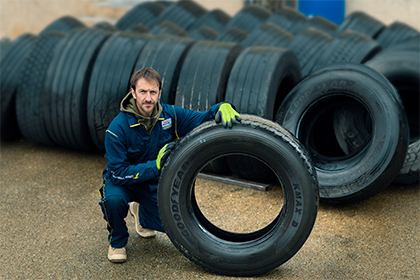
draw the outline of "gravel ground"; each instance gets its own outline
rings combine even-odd
[[[133,217],[127,216],[130,239],[127,247],[128,259],[126,263],[116,265],[107,260],[107,230],[98,204],[99,196],[97,191],[101,184],[101,173],[106,164],[102,154],[89,154],[58,148],[46,147],[24,140],[13,143],[1,143],[0,160],[0,226],[0,279],[235,279],[210,273],[191,262],[176,249],[165,234],[159,233],[155,239],[142,239],[135,233]],[[419,279],[420,236],[419,232],[420,202],[420,185],[406,186],[391,185],[383,192],[367,201],[345,206],[334,206],[321,203],[316,222],[312,232],[307,241],[298,253],[282,266],[254,279]],[[213,221],[227,228],[236,228],[238,224],[251,230],[257,225],[271,219],[272,208],[276,209],[276,199],[279,194],[275,187],[266,192],[250,190],[200,179],[198,183],[204,187],[209,184],[215,188],[211,191],[203,191],[198,200],[208,206],[205,211]],[[239,221],[225,214],[240,211]],[[238,205],[236,201],[242,201],[241,207],[235,207],[229,205]]]

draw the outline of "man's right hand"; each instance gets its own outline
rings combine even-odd
[[[175,142],[170,142],[162,147],[159,152],[156,160],[156,164],[159,171],[163,166],[170,153],[171,153],[174,148],[176,144]]]

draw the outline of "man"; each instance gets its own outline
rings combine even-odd
[[[130,80],[131,92],[126,95],[120,106],[121,111],[111,123],[106,131],[105,142],[107,165],[103,173],[103,185],[100,190],[101,198],[101,208],[107,223],[109,247],[108,252],[108,259],[113,262],[125,262],[127,257],[125,248],[129,235],[125,221],[128,211],[134,216],[135,220],[136,231],[141,237],[148,238],[155,236],[155,230],[165,232],[160,219],[157,204],[157,189],[160,172],[166,159],[176,144],[173,141],[185,135],[200,124],[213,119],[227,127],[231,128],[232,124],[241,121],[240,115],[227,103],[216,104],[207,111],[199,112],[165,104],[159,104],[162,82],[159,74],[151,68],[144,68],[133,73]]]

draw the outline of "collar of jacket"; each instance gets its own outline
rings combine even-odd
[[[122,100],[120,106],[120,111],[129,113],[136,118],[129,118],[129,123],[130,127],[135,127],[141,125],[143,125],[148,133],[150,135],[153,128],[157,122],[162,111],[162,107],[159,101],[158,102],[151,117],[145,117],[141,115],[136,105],[135,100],[130,91]]]

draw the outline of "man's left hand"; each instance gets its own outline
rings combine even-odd
[[[235,111],[229,103],[222,103],[219,108],[218,112],[216,114],[215,119],[216,123],[220,123],[221,122],[224,127],[232,128],[232,124],[240,122],[241,120],[240,114]]]

